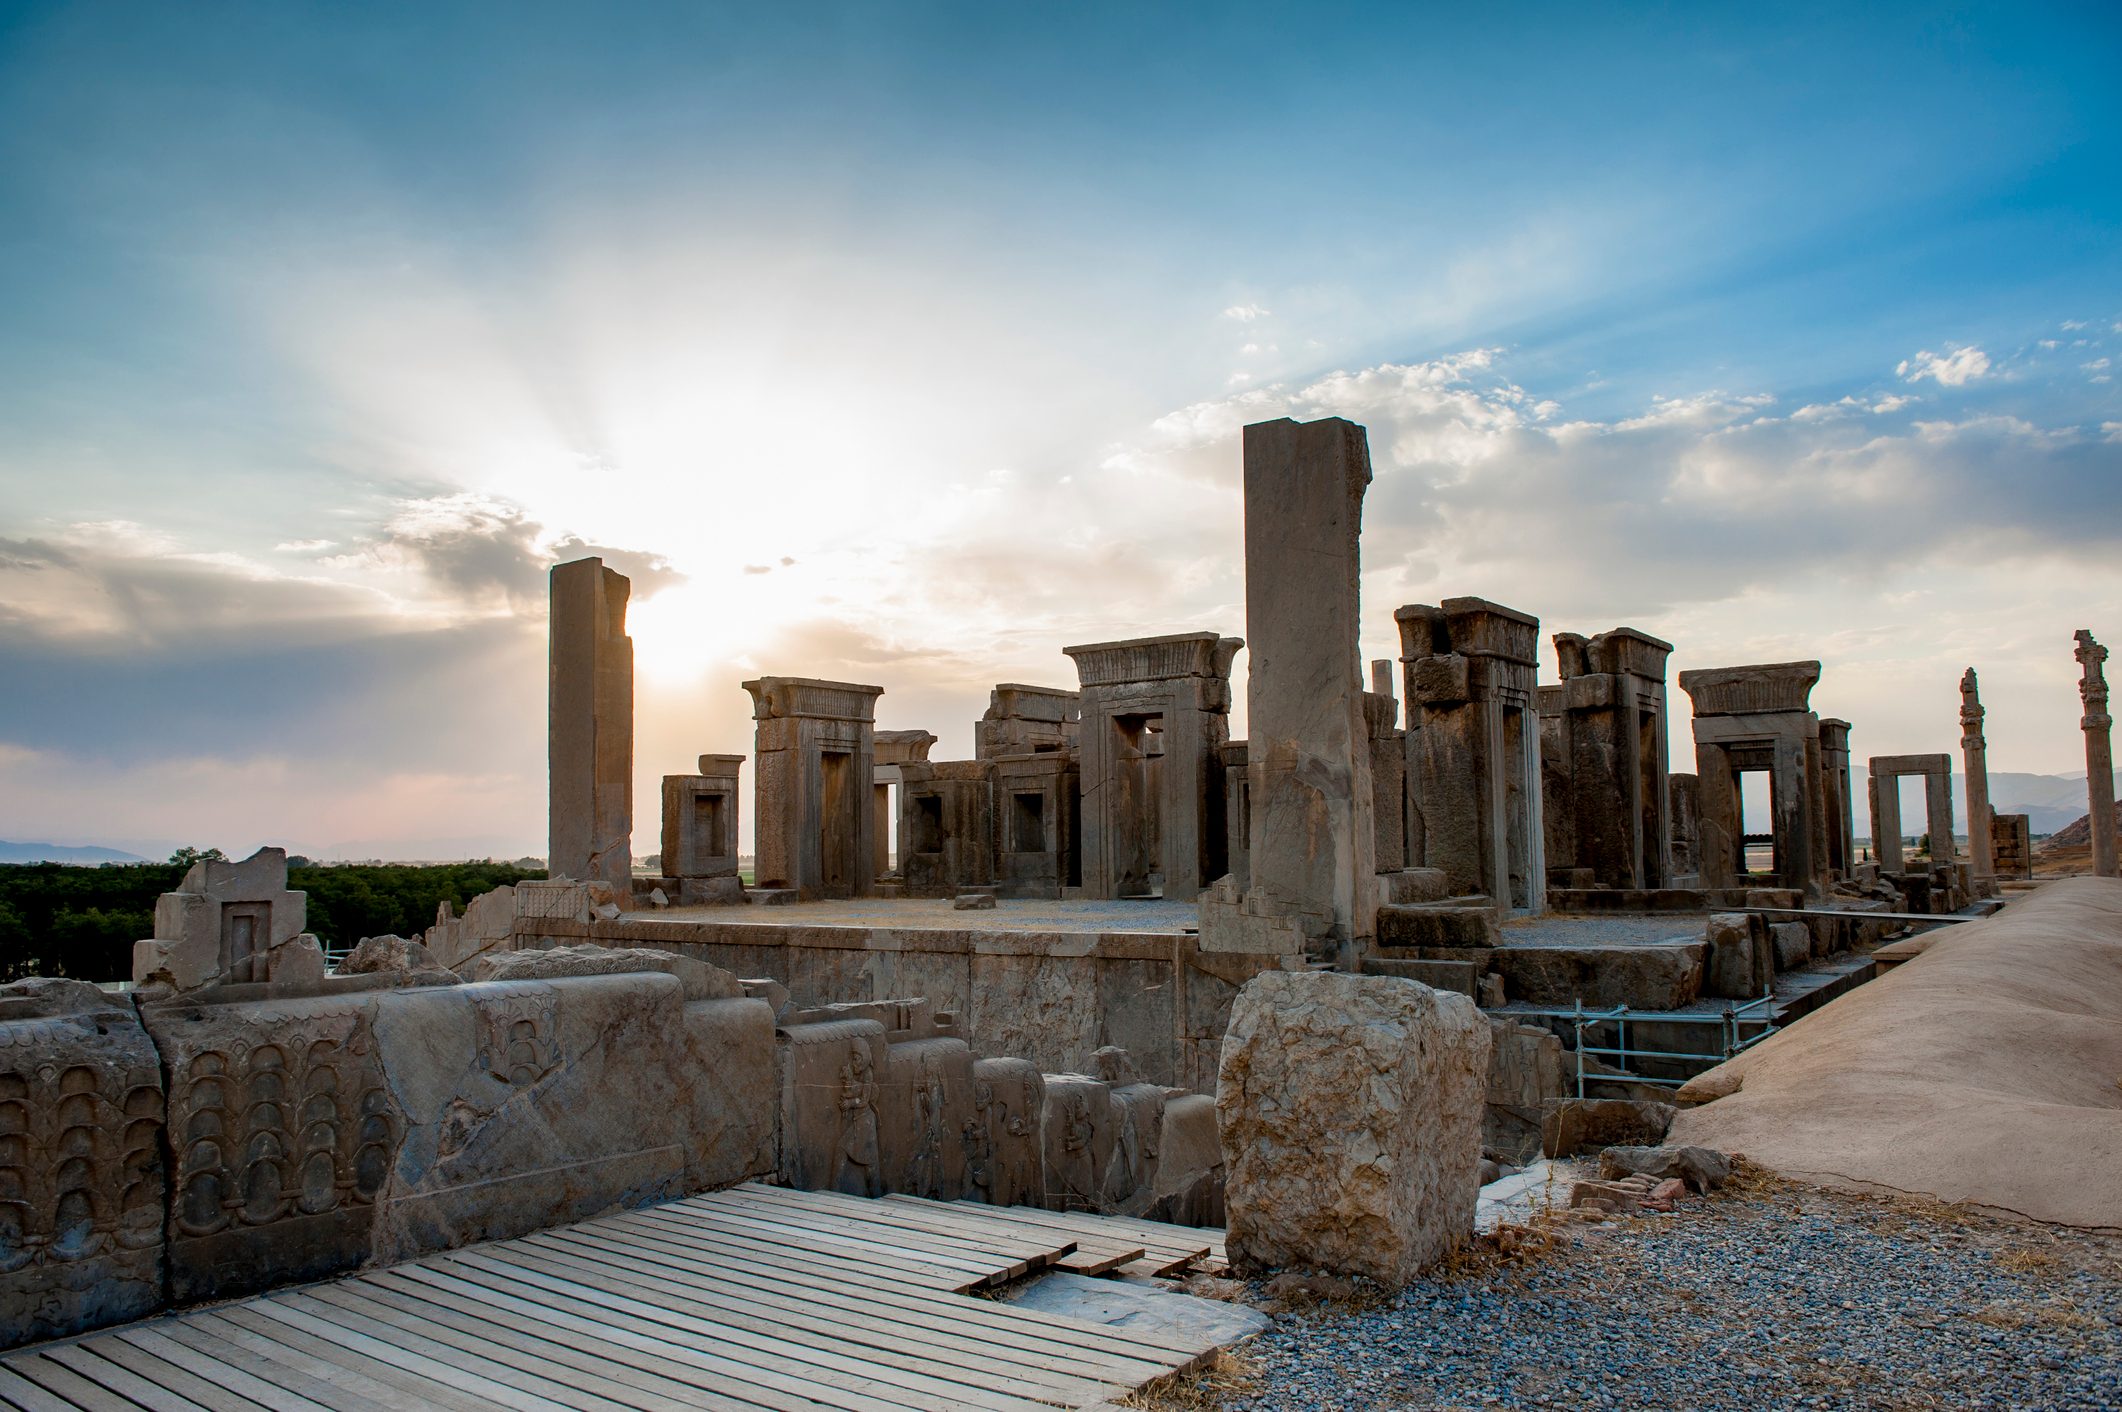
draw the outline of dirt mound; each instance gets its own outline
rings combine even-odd
[[[2089,848],[2091,840],[2090,814],[2086,814],[2037,844],[2037,852],[2047,853],[2075,848]],[[2115,809],[2118,825],[2122,825],[2122,800],[2118,800]]]
[[[1684,1095],[1739,1090],[1679,1116],[1667,1141],[1741,1153],[1787,1176],[1829,1186],[1914,1193],[2087,1228],[2122,1230],[2122,880],[2075,877],[2046,884],[1983,922],[1948,928],[1926,953],[1836,1000],[1800,1024],[1690,1083]]]

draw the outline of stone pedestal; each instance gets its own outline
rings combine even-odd
[[[1406,980],[1331,972],[1271,972],[1249,981],[1236,1000],[1223,1048],[1216,1095],[1227,1171],[1227,1246],[1232,1263],[1246,1273],[1285,1267],[1366,1276],[1389,1286],[1400,1286],[1472,1234],[1490,1062],[1490,1027],[1472,1001]]]
[[[549,758],[549,875],[606,882],[630,896],[632,874],[633,650],[624,624],[631,582],[594,557],[555,566],[550,575]]]
[[[1250,659],[1248,764],[1250,882],[1241,905],[1233,906],[1213,895],[1203,899],[1200,923],[1203,950],[1315,952],[1350,961],[1374,938],[1377,901],[1374,803],[1359,644],[1359,541],[1362,499],[1371,473],[1363,429],[1337,417],[1301,424],[1286,419],[1249,426],[1245,433],[1246,571]],[[1261,945],[1263,931],[1283,938],[1278,946]]]
[[[2111,717],[2108,711],[2108,690],[2103,667],[2109,651],[2095,640],[2089,631],[2080,629],[2076,634],[2078,645],[2075,654],[2083,669],[2079,688],[2084,712],[2080,723],[2085,736],[2088,773],[2088,804],[2092,865],[2095,876],[2117,876],[2117,837],[2111,744]]]

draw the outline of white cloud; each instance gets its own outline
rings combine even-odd
[[[1223,312],[1223,317],[1242,323],[1251,323],[1261,318],[1270,316],[1271,311],[1252,303],[1227,307]]]
[[[1896,367],[1896,373],[1912,384],[1928,376],[1942,386],[1958,387],[1987,375],[1992,367],[1989,356],[1978,347],[1970,345],[1950,349],[1942,355],[1923,349],[1912,359],[1903,361]]]
[[[2067,331],[2076,331],[2085,329],[2089,326],[2087,321],[2081,320],[2064,320],[2059,327]]]
[[[303,554],[317,553],[335,547],[335,541],[319,538],[286,541],[275,545],[273,550],[278,553]]]

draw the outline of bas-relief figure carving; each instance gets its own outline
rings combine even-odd
[[[1045,1100],[1045,1082],[1036,1065],[1018,1058],[980,1058],[973,1062],[974,1101],[977,1114],[971,1151],[971,1194],[993,1205],[1044,1205],[1046,1196],[1040,1123]]]
[[[861,1196],[883,1195],[882,1145],[878,1113],[879,1079],[885,1064],[885,1029],[874,1019],[841,1019],[783,1026],[779,1031],[780,1103],[780,1180],[799,1189],[828,1189]]]

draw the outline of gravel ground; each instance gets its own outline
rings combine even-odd
[[[2122,1239],[1992,1221],[1925,1204],[1841,1196],[1754,1180],[1755,1190],[1684,1202],[1674,1215],[1558,1227],[1559,1243],[1539,1255],[1419,1284],[1389,1302],[1322,1306],[1276,1316],[1274,1327],[1240,1352],[1260,1369],[1250,1389],[1223,1395],[1228,1412],[1283,1409],[1547,1407],[1652,1409],[1875,1408],[2089,1409],[2122,1407]]]

